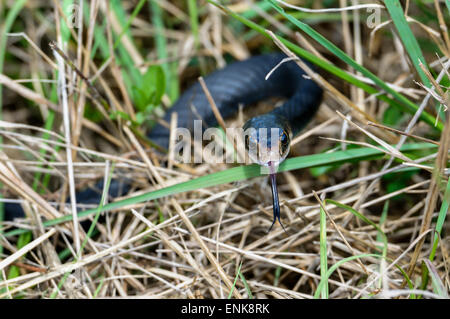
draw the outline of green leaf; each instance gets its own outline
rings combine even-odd
[[[159,105],[162,97],[165,91],[165,78],[164,71],[162,67],[158,65],[151,65],[143,76],[142,86],[141,84],[140,89],[147,92],[151,92],[148,96],[147,104]]]
[[[162,67],[158,65],[154,65],[149,67],[145,73],[141,76],[138,84],[133,85],[132,89],[134,101],[136,107],[139,111],[144,112],[160,104],[163,95],[165,90],[165,78],[164,71]]]
[[[145,112],[140,112],[136,113],[136,121],[138,125],[139,126],[144,123],[147,118],[146,119],[146,115]]]
[[[113,120],[117,119],[117,117],[119,117],[127,121],[131,121],[132,120],[129,114],[126,113],[122,111],[115,111],[110,114],[110,118]]]
[[[97,123],[101,122],[103,118],[103,114],[96,108],[87,102],[85,105],[85,108],[84,117],[96,123]]]

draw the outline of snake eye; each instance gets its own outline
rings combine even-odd
[[[284,131],[283,130],[279,138],[279,148],[280,156],[284,158],[287,154],[289,152],[289,148],[290,140],[289,135]]]
[[[281,141],[282,145],[286,145],[287,144],[289,139],[288,138],[287,134],[284,132],[283,132],[280,137],[280,143]]]

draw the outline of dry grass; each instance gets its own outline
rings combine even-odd
[[[393,108],[387,103],[325,72],[309,73],[326,91],[320,112],[295,143],[291,156],[330,152],[359,145],[381,149],[386,157],[362,162],[351,162],[329,168],[317,168],[283,172],[278,177],[282,214],[287,233],[278,225],[266,234],[272,218],[271,191],[267,178],[263,177],[188,192],[105,212],[91,237],[81,226],[75,212],[93,207],[76,203],[74,193],[103,178],[130,178],[134,186],[125,199],[227,169],[231,164],[179,164],[158,152],[145,139],[146,124],[130,125],[140,117],[131,85],[139,85],[132,72],[144,73],[149,65],[161,65],[168,76],[162,106],[144,115],[155,120],[186,85],[233,59],[242,59],[265,50],[289,50],[271,33],[273,40],[263,38],[204,1],[146,1],[135,17],[133,11],[142,1],[86,1],[84,5],[91,18],[79,28],[66,28],[68,19],[58,1],[32,0],[20,8],[18,2],[8,1],[0,3],[0,17],[10,14],[16,6],[19,14],[9,27],[1,23],[0,53],[5,53],[0,75],[2,90],[0,169],[1,201],[19,201],[26,212],[26,220],[4,221],[0,241],[1,298],[228,298],[313,298],[326,269],[347,258],[357,256],[339,266],[327,281],[329,298],[396,297],[441,298],[447,296],[450,289],[448,246],[450,242],[448,221],[444,222],[438,247],[431,261],[429,283],[421,283],[422,260],[428,260],[433,246],[434,231],[448,181],[450,127],[448,110],[442,133],[418,119],[424,110],[436,116],[435,101],[449,107],[449,40],[442,23],[450,21],[444,4],[425,5],[436,16],[423,27],[417,23],[412,26],[415,35],[435,47],[422,53],[434,73],[427,73],[433,88],[416,84],[422,81],[411,64],[397,35],[384,25],[371,30],[364,22],[366,11],[315,12],[306,17],[308,24],[418,106],[415,116],[385,110]],[[254,2],[237,0],[228,5],[233,11],[247,15],[258,24],[291,40],[315,55],[328,60],[365,83],[373,83],[370,79],[352,69],[269,9],[254,6]],[[224,126],[240,126],[249,117],[273,106],[270,100],[224,122]],[[416,140],[435,143],[435,152],[401,152],[402,145]],[[74,220],[45,228],[43,221],[71,214]],[[408,19],[425,19],[422,10],[408,1]],[[2,236],[15,227],[32,230],[32,235]],[[350,206],[373,224],[335,204],[328,199]],[[326,215],[326,239],[320,231],[320,212]],[[335,1],[333,7],[344,7],[356,1]],[[109,116],[118,112],[126,113],[129,118]],[[319,1],[314,1],[314,9],[324,9]],[[303,7],[306,1],[289,1]],[[127,14],[122,21],[119,13],[122,9]],[[50,49],[49,41],[55,41],[55,50]],[[410,287],[405,279],[405,272],[410,279]]]

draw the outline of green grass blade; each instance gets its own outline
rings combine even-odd
[[[250,288],[243,274],[240,270],[240,267],[239,270],[239,276],[244,286],[249,297],[249,299],[253,299],[253,296]]]
[[[141,79],[141,74],[127,50],[121,42],[116,49],[118,53],[116,57],[117,59],[118,65],[125,68],[122,73],[123,73],[124,82],[129,93],[132,97],[132,85],[135,83],[140,83]],[[121,27],[121,30],[124,30],[124,36],[128,37],[133,46],[136,47],[134,40],[129,30],[125,30],[125,27],[127,22],[126,19],[126,12],[121,1],[117,0],[112,0],[110,3],[111,8],[113,11]],[[102,34],[101,37],[105,37]]]
[[[6,46],[8,38],[6,34],[10,32],[12,25],[25,4],[26,4],[27,0],[21,0],[14,2],[13,7],[9,11],[4,21],[3,26],[0,31],[0,74],[3,70],[4,61],[6,53]],[[0,83],[0,121],[2,116],[2,86]]]
[[[431,262],[434,261],[441,233],[447,214],[449,210],[450,198],[450,181],[449,179],[444,195],[443,202],[442,202],[438,217],[435,228],[433,244],[428,260]],[[425,267],[422,274],[423,280],[421,285],[421,289],[424,290],[428,284],[429,272],[429,267]]]
[[[140,11],[147,0],[140,0],[139,2],[133,11],[121,32],[118,36],[114,44],[114,48],[115,50],[118,46],[122,37],[128,30],[132,22],[137,15]]]
[[[50,296],[49,298],[51,299],[55,299],[58,293],[61,289],[61,288],[69,276],[70,274],[70,272],[66,272],[58,283],[58,284],[56,288]]]
[[[93,299],[96,299],[101,290],[101,289],[103,286],[105,282],[105,278],[106,277],[102,276],[101,275],[100,282],[93,295]]]
[[[411,290],[414,289],[414,284],[413,284],[405,270],[400,266],[396,264],[395,266],[400,272],[404,277],[408,285],[408,286]],[[410,299],[416,299],[416,298],[415,294],[411,294]],[[393,261],[388,259],[386,259],[391,262]]]
[[[236,274],[235,279],[232,286],[230,290],[230,292],[227,299],[231,299],[233,291],[234,291],[237,281],[237,280],[239,277],[240,270],[242,266],[242,261],[239,266]]]
[[[383,241],[386,245],[387,241],[387,237],[386,235],[377,224],[370,220],[362,214],[357,211],[350,206],[340,203],[331,199],[326,199],[325,202],[328,203],[332,204],[338,207],[345,209],[350,212],[358,218],[374,227],[383,238]]]
[[[43,180],[42,187],[39,191],[38,188],[42,173],[37,171],[34,176],[32,187],[33,189],[41,194],[44,194],[48,184],[50,178],[50,174],[48,173],[45,174]],[[47,132],[52,130],[55,121],[56,113],[54,110],[49,109],[47,117],[45,118],[45,122],[44,127],[46,131],[42,136],[42,139],[46,140],[50,140],[50,134]],[[51,87],[50,96],[50,101],[56,104],[58,103],[57,85],[53,83]],[[44,157],[47,152],[42,146],[39,151],[40,156]],[[58,76],[58,71],[55,70],[52,77],[57,78]],[[60,146],[54,146],[55,152],[59,152]],[[54,162],[54,155],[52,155],[50,162]],[[45,166],[41,163],[39,166],[41,168]],[[49,144],[45,143],[47,145]]]
[[[10,32],[12,26],[22,8],[26,4],[26,0],[20,0],[15,2],[13,6],[8,13],[4,21],[3,26],[0,24],[1,29],[0,30],[0,74],[3,73],[3,68],[6,52],[7,38],[8,38],[6,34]],[[0,83],[0,120],[2,120],[3,99],[2,90],[2,86]],[[0,223],[4,218],[4,207],[3,202],[0,202]],[[2,136],[0,136],[0,149],[3,142]],[[0,255],[3,251],[3,247],[4,246],[0,245]],[[3,186],[0,182],[0,190]],[[0,198],[3,198],[2,194],[0,192]],[[2,274],[0,274],[0,279],[2,279]],[[0,235],[2,232],[0,229]]]
[[[442,297],[442,298],[449,299],[449,297],[445,288],[445,286],[440,278],[436,268],[430,260],[425,259],[424,262],[427,268],[431,278],[431,282],[433,290],[436,294]]]
[[[440,235],[449,209],[450,201],[450,180],[449,178],[444,196],[443,202],[442,202],[437,221],[436,223],[434,240],[432,250],[430,254],[429,259],[431,261],[433,261],[436,253]]]
[[[387,255],[387,245],[388,241],[386,235],[379,226],[351,207],[349,206],[327,198],[324,202],[332,204],[347,210],[358,218],[371,225],[378,231],[377,238],[380,238],[383,243],[382,252],[382,254],[373,254],[372,256],[380,257],[385,260],[390,260],[386,257]],[[319,297],[321,292],[324,288],[328,279],[331,274],[339,265],[338,263],[330,268],[329,272],[326,276],[326,280],[322,280],[315,293],[315,298]],[[402,274],[405,278],[410,288],[411,289],[415,288],[411,281],[406,272],[399,266],[395,264],[395,266]],[[388,205],[385,204],[383,211],[384,219],[387,213]],[[340,262],[352,260],[359,257],[353,256],[340,261]],[[412,296],[413,300],[415,297],[413,294]],[[368,255],[363,256],[367,257]],[[381,225],[381,219],[380,222]]]
[[[238,268],[237,273],[229,294],[227,299],[231,299],[233,292],[236,286],[237,280],[239,278],[241,279],[249,297],[249,299],[253,299],[253,296],[250,288],[242,272],[241,273],[241,269],[243,262],[241,262]]]
[[[328,269],[327,251],[326,218],[326,214],[324,210],[321,205],[320,210],[320,268],[321,282],[323,283],[323,287],[321,290],[321,299],[328,299],[329,296],[328,279],[327,273]]]
[[[383,251],[383,257],[386,257],[387,253],[387,245],[385,233],[378,231],[377,236],[377,242],[382,242],[384,246],[380,247]],[[378,228],[381,229],[382,226],[385,222],[386,221],[389,208],[389,201],[386,201],[383,207],[383,210],[380,219]]]
[[[21,249],[22,248],[30,242],[31,242],[32,238],[31,233],[24,233],[19,236],[16,246],[17,250]],[[15,265],[11,265],[9,269],[7,277],[8,279],[12,279],[18,277],[21,273],[19,268]],[[25,254],[19,258],[24,259],[25,259],[27,255],[28,254]]]
[[[159,59],[164,61],[168,59],[169,55],[167,45],[167,40],[163,33],[164,29],[163,12],[159,4],[154,0],[150,0],[150,9],[152,13],[151,18],[154,26],[156,30],[156,35],[155,37],[157,54]],[[178,78],[172,67],[176,63],[169,63],[165,62],[160,65],[163,67],[166,78],[166,90],[172,102],[176,100],[179,94]]]
[[[110,170],[104,187],[103,188],[102,196],[100,202],[98,211],[95,216],[93,221],[80,248],[75,257],[74,262],[78,261],[79,258],[88,240],[92,235],[99,218],[100,214],[100,210],[104,203],[106,199],[108,192],[110,184],[111,178],[114,168],[114,163]],[[58,292],[70,274],[70,272],[66,272],[62,278],[57,286],[57,288],[50,297],[51,299],[55,298]]]
[[[339,261],[331,267],[330,268],[327,272],[325,276],[323,276],[327,279],[324,281],[322,279],[317,287],[316,291],[314,295],[314,299],[319,299],[324,289],[327,282],[330,277],[338,267],[347,262],[357,259],[359,259],[367,257],[375,257],[380,258],[380,255],[376,254],[361,254],[359,255],[351,256],[343,259]]]
[[[197,1],[195,0],[188,0],[188,8],[190,19],[191,33],[193,34],[194,38],[195,48],[197,48],[199,43],[199,31],[198,16],[198,12]]]
[[[430,81],[421,68],[419,64],[422,62],[424,66],[428,68],[426,62],[419,45],[405,17],[403,9],[399,1],[397,0],[386,0],[385,4],[397,30],[400,38],[407,52],[421,79],[425,86],[431,87],[431,83]]]
[[[88,239],[92,236],[94,230],[100,216],[100,211],[104,204],[106,200],[109,191],[110,185],[111,180],[115,165],[113,164],[111,167],[105,182],[104,185],[102,194],[99,206],[98,205],[99,209],[98,211],[95,215],[94,219],[89,228],[88,232],[86,233],[86,237],[83,242],[78,253],[80,255],[84,248],[87,243]]]
[[[381,251],[382,249],[382,255],[383,259],[386,259],[387,255],[387,238],[384,233],[383,233],[379,231],[378,230],[376,240],[379,244],[380,241],[383,245],[377,246]],[[387,218],[389,206],[389,201],[386,201],[383,207],[383,210],[380,219],[378,227],[381,229]],[[381,276],[378,285],[381,289],[382,285],[382,278]],[[380,266],[379,268],[380,274],[383,270],[383,266],[380,262]]]
[[[280,277],[281,276],[282,268],[281,266],[278,266],[275,271],[274,280],[273,286],[274,285],[276,287],[278,286]]]
[[[71,30],[70,32],[71,27],[65,21],[69,22],[72,11],[74,4],[74,0],[63,0],[62,3],[62,9],[64,16],[65,14],[65,19],[62,15],[60,18],[60,26],[62,42],[65,44],[66,43],[70,40],[71,36]]]
[[[106,19],[100,23],[97,23],[94,27],[94,40],[91,52],[91,59],[94,59],[98,49],[105,62],[108,59],[110,54],[108,42],[105,36],[104,37],[107,23]],[[90,21],[90,9],[88,4],[86,0],[82,0],[84,1],[83,6],[83,16],[85,25],[89,25]]]

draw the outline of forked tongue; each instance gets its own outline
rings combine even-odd
[[[273,207],[273,222],[268,231],[269,232],[270,232],[276,221],[278,219],[279,224],[282,226],[283,230],[287,233],[286,229],[284,227],[281,222],[280,217],[280,210],[278,194],[277,186],[276,181],[276,167],[274,163],[273,162],[269,162],[270,173],[271,187],[272,191]]]

